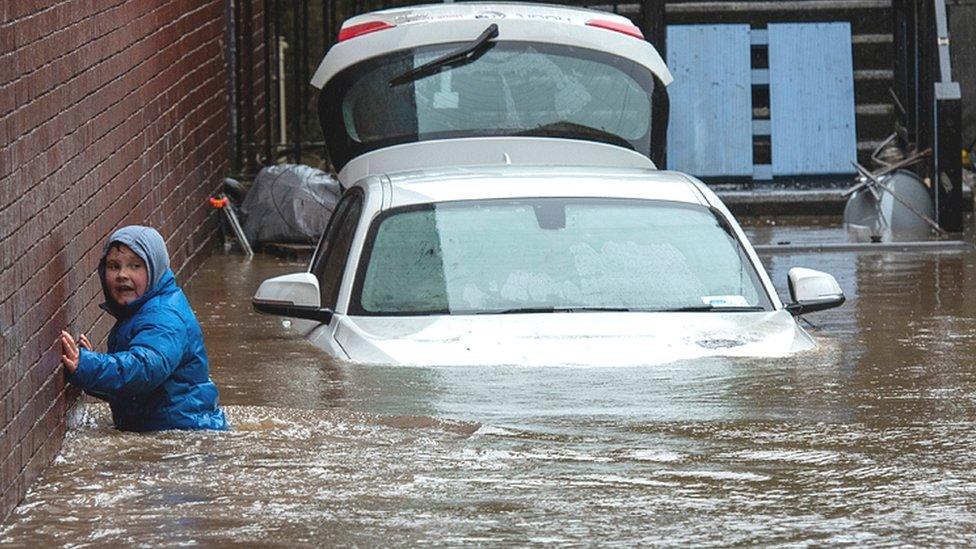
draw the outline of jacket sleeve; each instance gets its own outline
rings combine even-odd
[[[117,397],[129,397],[147,394],[162,384],[179,365],[187,343],[186,330],[181,320],[173,313],[164,311],[144,320],[137,320],[133,328],[133,335],[127,350],[108,354],[98,353],[82,349],[78,367],[68,381],[95,396],[110,395]]]

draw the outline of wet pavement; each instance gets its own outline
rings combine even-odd
[[[785,359],[708,359],[642,367],[596,368],[563,367],[407,368],[352,365],[332,361],[277,319],[252,313],[248,299],[263,278],[304,269],[304,263],[259,256],[250,263],[233,254],[211,257],[186,289],[205,330],[214,379],[234,430],[226,433],[163,433],[140,435],[113,431],[106,406],[86,404],[65,441],[63,451],[0,530],[0,542],[17,545],[187,544],[296,545],[502,544],[723,545],[746,544],[973,545],[976,535],[976,251],[924,253],[778,253],[763,258],[783,297],[789,267],[805,266],[833,273],[850,299],[842,308],[809,315],[820,348]],[[833,218],[756,223],[746,229],[754,244],[844,242],[847,237]]]

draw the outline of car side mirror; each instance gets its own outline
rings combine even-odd
[[[329,322],[334,314],[332,310],[320,308],[320,292],[318,282],[314,275],[307,272],[279,276],[263,281],[252,299],[252,306],[260,313],[325,322]]]
[[[797,267],[791,269],[788,273],[788,284],[790,296],[793,302],[785,307],[793,316],[837,307],[843,304],[846,299],[835,278],[830,274],[810,269]]]

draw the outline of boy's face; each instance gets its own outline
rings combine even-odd
[[[105,263],[105,282],[110,296],[117,304],[126,305],[136,300],[146,292],[148,280],[148,270],[143,260],[128,247],[124,245],[112,246],[107,255]]]

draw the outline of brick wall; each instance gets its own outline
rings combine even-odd
[[[97,308],[102,293],[95,272],[104,238],[118,226],[135,223],[153,225],[165,236],[178,279],[185,282],[215,244],[217,219],[205,203],[227,169],[228,122],[224,49],[224,0],[2,0],[0,4],[0,317],[0,517],[5,518],[60,448],[65,430],[65,415],[78,393],[65,384],[55,339],[60,329],[89,334],[93,341],[103,340],[113,321]]]

